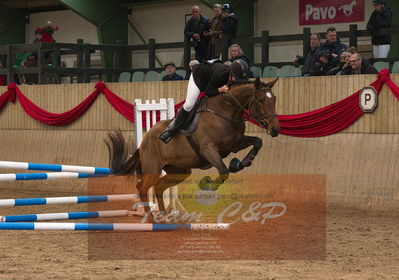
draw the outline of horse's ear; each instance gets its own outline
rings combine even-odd
[[[267,86],[270,88],[272,88],[277,81],[278,81],[279,77],[277,77],[277,78],[267,83]]]
[[[262,89],[262,83],[259,77],[255,79],[254,85],[256,90],[260,89],[261,87]]]

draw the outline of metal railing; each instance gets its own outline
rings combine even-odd
[[[45,79],[45,75],[50,74],[61,76],[77,77],[77,83],[90,82],[91,76],[95,75],[99,75],[101,80],[102,75],[108,75],[108,81],[116,81],[121,72],[148,71],[158,71],[163,69],[156,67],[156,62],[155,55],[157,50],[172,49],[183,49],[184,53],[184,65],[183,69],[189,69],[188,65],[191,58],[191,53],[192,43],[186,36],[184,42],[157,43],[155,39],[149,39],[149,44],[133,45],[124,45],[122,41],[119,41],[115,44],[86,44],[82,39],[78,39],[76,44],[68,43],[47,43],[41,42],[32,44],[10,45],[0,45],[0,55],[5,55],[7,68],[0,69],[0,75],[7,75],[7,82],[10,83],[14,82],[15,75],[28,74],[38,74],[38,83],[44,83]],[[280,66],[292,63],[290,62],[270,62],[270,43],[283,42],[302,41],[303,47],[303,56],[309,51],[309,41],[311,34],[311,28],[303,28],[303,33],[299,34],[279,35],[270,35],[268,31],[262,31],[260,37],[240,37],[235,40],[238,44],[250,43],[254,48],[257,44],[261,49],[261,62],[252,64],[262,68],[268,65]],[[37,56],[37,67],[33,67],[22,69],[13,67],[15,54],[21,52],[34,52]],[[358,30],[356,24],[349,25],[349,30],[345,31],[337,32],[339,37],[349,39],[349,45],[357,47],[358,37],[369,37],[370,33],[365,30]],[[91,68],[91,54],[97,51],[107,52],[112,55],[112,67],[108,68],[104,67],[98,68]],[[135,58],[132,52],[142,50],[148,51],[148,68],[132,69],[132,62]],[[61,67],[59,63],[62,56],[76,54],[76,67]],[[390,27],[378,31],[377,35],[399,35],[399,27]],[[53,53],[58,59],[58,65],[49,65],[46,61],[46,54]],[[227,59],[227,37],[224,37],[226,41],[222,42],[224,46],[222,57]],[[392,63],[399,58],[387,58],[385,59],[371,59],[371,62],[380,61],[386,61]],[[325,34],[321,34],[322,38],[325,38]]]

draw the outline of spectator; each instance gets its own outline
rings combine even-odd
[[[246,61],[249,66],[250,62],[249,58],[245,55],[244,55],[242,50],[240,46],[237,44],[232,44],[229,49],[229,53],[228,60],[230,60],[232,62],[237,59],[242,59]]]
[[[211,21],[211,27],[209,35],[211,36],[210,39],[210,59],[219,58],[221,53],[222,48],[221,41],[221,35],[223,24],[222,11],[222,7],[220,4],[216,4],[213,6],[213,10],[215,14],[215,15]]]
[[[311,75],[310,74],[311,69],[315,62],[318,58],[319,51],[319,47],[321,43],[321,38],[320,34],[316,33],[313,33],[310,37],[310,50],[307,55],[306,58],[301,56],[297,55],[293,62],[296,63],[303,65],[302,71],[302,75],[305,76]]]
[[[357,51],[356,47],[352,46],[349,46],[346,50],[346,52],[348,52],[352,54],[357,53]]]
[[[347,51],[345,52],[343,52],[340,57],[340,65],[331,69],[327,74],[328,75],[341,75],[342,71],[347,68],[350,67],[350,63],[349,61],[352,54],[351,52]],[[349,48],[348,49],[349,51]]]
[[[194,66],[200,63],[199,62],[198,60],[193,60],[189,62],[189,66],[191,71],[192,71]]]
[[[184,35],[192,39],[194,43],[195,57],[199,62],[203,62],[207,58],[207,54],[209,41],[209,35],[211,24],[209,20],[205,17],[201,15],[201,9],[197,6],[192,6],[192,16],[185,26]]]
[[[232,62],[237,59],[241,59],[245,61],[249,66],[250,64],[250,60],[248,56],[244,55],[244,54],[241,48],[238,44],[232,44],[229,49],[229,53],[228,60]],[[249,70],[249,78],[253,78],[253,74],[251,70]]]
[[[42,34],[41,34],[42,32],[38,29],[36,29],[35,32],[35,38],[33,42],[33,43],[40,42],[41,42],[42,38]]]
[[[356,53],[351,55],[349,62],[350,62],[350,67],[349,67],[342,71],[342,75],[367,74],[377,74],[378,72],[368,60],[364,59],[362,59],[361,55],[358,53]]]
[[[166,73],[166,74],[163,78],[162,76],[162,81],[172,81],[183,80],[183,77],[177,74],[176,71],[176,67],[174,62],[169,62],[164,65],[164,69]]]
[[[331,58],[329,52],[325,50],[326,51],[321,51],[318,56],[318,60],[314,62],[314,63],[310,71],[310,76],[326,76],[329,71],[333,68],[330,64],[330,60]]]
[[[197,60],[193,60],[189,62],[189,70],[187,71],[186,72],[185,80],[189,80],[191,74],[193,70],[193,68],[195,65],[199,64],[199,61]]]
[[[328,51],[331,58],[329,62],[331,66],[336,67],[339,65],[340,61],[340,55],[346,50],[346,46],[340,42],[340,41],[337,37],[337,33],[335,28],[330,26],[327,30],[326,35],[327,41],[323,44],[320,47],[320,51]]]
[[[7,79],[6,75],[0,75],[0,86],[3,86],[7,84]],[[6,64],[5,65],[6,58],[5,60],[5,56],[0,55],[0,69],[4,69]]]
[[[52,25],[51,21],[47,21],[46,26],[37,28],[35,31],[35,41],[34,42],[40,41],[41,42],[55,42],[54,38],[53,37],[54,31],[58,31],[58,26],[52,26]],[[40,34],[40,36],[36,36],[38,34]],[[38,40],[36,39],[41,38]]]
[[[236,36],[238,23],[238,18],[233,12],[233,10],[230,4],[223,4],[222,9],[223,24],[222,25],[222,38],[226,38],[228,46],[229,46],[234,43],[234,40]]]
[[[373,56],[375,58],[387,58],[390,48],[391,39],[390,35],[382,35],[378,36],[373,34],[381,28],[382,28],[391,26],[392,18],[392,12],[390,8],[385,7],[386,0],[373,0],[372,4],[373,3],[375,10],[373,11],[367,24],[367,30],[372,34]]]

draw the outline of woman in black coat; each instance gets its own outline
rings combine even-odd
[[[385,6],[385,0],[373,0],[373,4],[375,9],[371,15],[369,20],[367,24],[367,30],[372,34],[373,56],[375,58],[387,58],[390,48],[391,39],[390,35],[374,35],[375,32],[382,28],[391,26],[392,18],[392,13],[391,9]]]

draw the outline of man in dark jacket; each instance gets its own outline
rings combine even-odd
[[[311,70],[313,64],[318,60],[319,56],[319,49],[321,37],[318,33],[313,33],[310,37],[310,49],[306,57],[298,56],[297,55],[293,62],[296,63],[303,65],[302,71],[302,75],[304,76],[308,76]]]
[[[185,26],[184,35],[192,39],[194,43],[195,55],[195,59],[201,62],[205,61],[203,59],[208,59],[207,54],[209,42],[209,34],[211,26],[211,22],[205,17],[201,15],[201,9],[197,6],[192,6],[192,16]]]
[[[385,0],[373,0],[373,4],[375,9],[371,15],[369,20],[367,24],[367,30],[372,34],[373,56],[375,58],[387,58],[390,48],[391,39],[390,35],[379,35],[381,36],[374,35],[375,31],[378,31],[380,28],[389,27],[391,26],[392,18],[392,12],[390,8],[385,7]]]
[[[320,47],[320,51],[328,51],[331,57],[330,61],[330,65],[334,67],[337,67],[340,63],[340,56],[346,49],[346,45],[342,44],[338,38],[337,37],[337,33],[335,27],[331,27],[327,29],[326,35],[327,41],[323,44]]]
[[[164,69],[166,73],[166,74],[163,78],[162,76],[162,81],[172,81],[183,80],[183,77],[177,74],[176,71],[176,67],[174,62],[168,62],[164,65]]]
[[[349,61],[351,66],[347,68],[342,71],[342,75],[346,75],[365,74],[377,74],[378,72],[373,66],[367,59],[362,59],[362,58],[359,53],[356,53],[352,54]]]
[[[222,9],[223,24],[222,25],[222,37],[227,37],[228,46],[229,46],[234,43],[234,40],[236,36],[238,23],[238,18],[233,12],[233,10],[230,4],[223,4]]]

